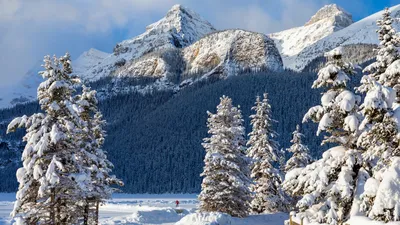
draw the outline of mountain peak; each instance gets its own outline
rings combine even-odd
[[[205,35],[215,31],[215,28],[207,21],[200,16],[195,12],[181,5],[174,5],[167,13],[165,17],[154,23],[147,26],[144,33],[134,38],[126,40],[118,44],[114,49],[114,54],[118,55],[128,53],[134,58],[136,58],[148,53],[153,52],[157,50],[169,48],[179,48],[188,46],[198,40]]]
[[[322,20],[326,20],[332,23],[337,29],[338,30],[346,27],[353,23],[352,16],[352,15],[339,6],[335,4],[329,4],[331,5],[326,5],[319,10],[317,12],[305,25],[306,26],[316,23]]]
[[[167,14],[175,12],[184,11],[187,9],[180,4],[176,4],[172,6],[170,10],[169,10]]]
[[[179,4],[176,4],[169,10],[164,18],[157,22],[148,26],[146,30],[149,30],[160,27],[167,28],[167,30],[176,30],[179,36],[183,36],[191,34],[196,37],[192,40],[185,40],[187,43],[184,44],[191,44],[192,42],[197,40],[204,35],[213,31],[215,31],[215,29],[209,22],[204,19],[198,14],[190,9],[183,6]]]

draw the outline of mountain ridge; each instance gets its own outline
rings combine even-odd
[[[147,26],[145,33],[123,41],[117,44],[112,53],[105,53],[91,48],[72,62],[75,73],[80,75],[83,80],[91,82],[110,75],[117,77],[152,77],[158,79],[154,84],[160,88],[164,86],[171,86],[165,78],[170,77],[190,79],[178,81],[189,85],[195,78],[191,74],[203,73],[204,77],[214,74],[225,74],[240,70],[257,70],[264,68],[275,70],[279,70],[282,66],[297,71],[301,71],[314,61],[323,56],[324,52],[328,51],[338,46],[347,46],[351,49],[361,53],[362,55],[353,54],[349,59],[355,58],[354,62],[361,62],[371,59],[373,56],[371,51],[378,42],[376,31],[376,21],[380,16],[382,11],[376,13],[352,24],[352,16],[339,6],[334,3],[323,7],[314,14],[304,26],[298,27],[267,35],[238,29],[234,30],[218,31],[208,22],[195,12],[180,5],[175,5],[167,12],[165,17]],[[31,69],[20,83],[6,89],[0,90],[0,108],[11,107],[17,104],[35,100],[36,92],[36,86],[41,82],[41,78],[36,73],[41,70],[41,61]],[[400,4],[391,8],[395,19],[394,26],[400,31]],[[265,45],[269,55],[260,52],[259,45]],[[256,60],[248,56],[254,53]],[[179,83],[174,85],[173,89],[179,88]],[[193,47],[199,43],[204,43],[199,47]],[[248,54],[236,54],[241,51]],[[267,40],[269,37],[274,43]],[[278,49],[273,49],[272,44]],[[266,56],[260,58],[260,54]],[[135,86],[132,90],[138,90]],[[256,41],[262,39],[267,41]]]
[[[159,87],[170,86],[168,77],[177,77],[191,79],[191,74],[203,72],[206,77],[213,73],[219,76],[226,76],[227,72],[250,69],[258,70],[260,69],[281,70],[283,67],[279,52],[272,41],[264,34],[237,29],[233,30],[218,31],[208,22],[195,12],[180,5],[174,5],[163,18],[147,26],[145,32],[135,37],[123,41],[117,44],[112,53],[105,53],[95,49],[90,49],[79,56],[72,64],[74,72],[87,82],[92,82],[107,76],[122,77],[126,76],[135,77],[153,77],[159,79],[155,85]],[[13,100],[7,99],[0,100],[0,108],[7,106],[12,106],[11,102],[16,99],[20,99],[20,103],[34,100],[35,93],[33,89],[25,89],[17,85],[16,89],[22,90]],[[183,82],[187,84],[193,82],[182,79],[178,82]],[[35,78],[36,86],[41,82]],[[135,86],[132,90],[137,90]]]

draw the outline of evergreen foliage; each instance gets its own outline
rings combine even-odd
[[[208,112],[208,119],[207,126],[210,137],[204,139],[203,146],[206,152],[204,169],[201,175],[203,177],[202,190],[199,196],[200,204],[200,210],[208,212],[223,212],[238,217],[244,217],[248,215],[249,204],[250,200],[250,191],[248,187],[250,183],[248,165],[248,160],[245,154],[245,133],[242,116],[240,110],[236,107],[232,106],[232,100],[225,96],[223,96],[215,114]]]
[[[305,167],[312,162],[312,158],[309,154],[309,150],[307,146],[302,143],[302,138],[305,136],[301,133],[300,128],[300,126],[298,125],[297,124],[296,129],[292,134],[292,138],[293,137],[291,141],[292,145],[286,151],[292,153],[292,156],[287,161],[285,166],[284,169],[286,173],[296,168],[303,168]]]
[[[251,204],[252,211],[258,213],[269,212],[286,211],[288,203],[287,199],[281,188],[281,181],[280,171],[272,166],[278,161],[279,151],[279,144],[274,140],[277,134],[272,128],[272,124],[274,121],[271,117],[271,107],[268,101],[268,97],[266,93],[264,93],[262,101],[258,96],[255,105],[251,108],[256,113],[250,116],[251,120],[252,130],[249,134],[248,148],[247,153],[248,157],[252,160],[250,168],[251,168],[251,177],[254,183],[251,186],[251,190],[254,194]]]

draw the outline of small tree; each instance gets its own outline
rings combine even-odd
[[[303,168],[305,167],[312,162],[312,159],[309,153],[309,151],[308,147],[303,144],[301,139],[304,135],[300,132],[300,126],[298,125],[297,124],[296,129],[293,133],[293,137],[291,141],[292,145],[291,147],[286,150],[291,153],[293,153],[292,154],[291,158],[287,161],[285,167],[285,171],[286,173],[294,169],[295,168]]]
[[[256,113],[250,116],[253,129],[251,133],[249,134],[250,138],[247,144],[248,146],[247,156],[252,159],[251,170],[251,177],[255,182],[251,185],[251,189],[254,195],[251,205],[252,211],[258,213],[266,212],[287,211],[287,198],[281,188],[281,181],[280,171],[274,168],[273,164],[277,162],[279,153],[278,144],[274,139],[277,134],[272,128],[271,107],[269,103],[267,94],[264,94],[262,102],[258,96],[255,105],[252,109]]]
[[[22,155],[23,165],[17,172],[19,186],[13,211],[11,215],[21,222],[27,224],[76,224],[82,213],[76,204],[82,198],[77,178],[82,175],[76,157],[79,151],[79,137],[78,133],[81,122],[77,110],[78,106],[72,100],[75,85],[80,81],[70,76],[72,71],[69,53],[64,56],[51,60],[49,56],[45,57],[44,71],[40,73],[46,80],[39,85],[38,92],[38,100],[44,113],[38,113],[29,117],[25,116],[14,119],[9,125],[7,132],[11,132],[20,127],[25,127],[27,132],[23,140],[27,142]]]
[[[232,101],[230,98],[223,96],[220,103],[217,107],[217,114],[208,113],[208,125],[210,137],[204,139],[203,145],[206,151],[204,171],[201,175],[203,177],[202,190],[199,196],[200,204],[200,210],[210,212],[222,212],[227,213],[233,216],[244,217],[248,215],[248,211],[250,198],[250,193],[248,186],[250,182],[247,159],[244,152],[244,131],[243,122],[240,110],[232,106]]]

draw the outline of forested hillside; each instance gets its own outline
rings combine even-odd
[[[264,72],[238,75],[222,80],[211,80],[198,82],[176,93],[172,91],[160,91],[145,95],[139,93],[119,94],[100,102],[100,108],[108,122],[107,130],[108,136],[104,147],[108,152],[109,157],[115,166],[115,174],[124,181],[125,185],[122,190],[129,193],[199,192],[201,181],[200,175],[203,165],[204,150],[201,145],[203,137],[207,137],[206,121],[207,117],[206,111],[215,112],[220,96],[226,95],[232,98],[234,105],[240,105],[245,121],[247,131],[249,131],[249,115],[256,96],[268,91],[272,109],[272,116],[277,122],[273,127],[279,134],[278,140],[282,148],[286,148],[290,146],[291,133],[301,121],[308,108],[319,103],[320,91],[311,89],[312,82],[316,78],[316,73],[300,73],[289,71],[282,72]],[[30,115],[39,109],[36,102],[10,109],[0,111],[0,138],[4,144],[0,146],[2,150],[0,157],[11,156],[18,160],[20,152],[15,153],[23,134],[20,132],[10,135],[5,134],[7,122],[15,116],[26,114]],[[305,136],[304,143],[308,145],[313,157],[319,157],[328,146],[320,146],[322,136],[315,138],[316,124],[303,124],[302,129]],[[14,174],[18,165],[13,160],[2,163],[11,165],[0,169],[0,177],[5,178],[0,181],[0,191],[15,191],[17,186]],[[93,87],[100,88],[105,82],[98,81]],[[360,75],[352,79],[354,83],[359,83]]]

